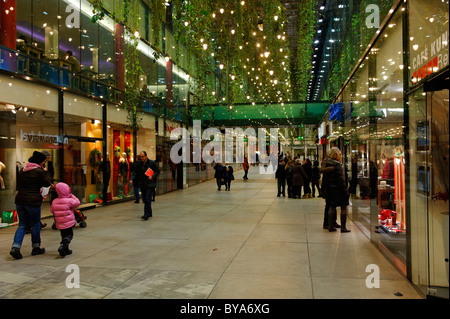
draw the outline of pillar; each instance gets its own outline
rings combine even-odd
[[[115,29],[115,68],[116,86],[121,90],[125,90],[125,59],[124,30],[124,26],[120,24],[116,24]]]
[[[168,107],[173,107],[173,67],[172,60],[171,62],[170,60],[166,62],[166,101]]]
[[[1,32],[1,45],[9,48],[15,50],[16,48],[16,4],[16,0],[0,0],[1,20],[0,28]]]

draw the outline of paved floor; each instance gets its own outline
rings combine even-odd
[[[14,260],[9,254],[15,227],[0,229],[0,298],[26,299],[47,298],[62,298],[203,299],[358,299],[417,299],[421,298],[410,284],[378,251],[362,232],[350,222],[351,233],[330,232],[322,229],[324,201],[319,198],[296,200],[276,196],[276,181],[271,175],[259,175],[256,168],[251,168],[248,181],[242,181],[242,171],[237,173],[230,192],[218,191],[214,180],[159,196],[153,204],[154,217],[146,221],[141,220],[144,205],[128,202],[86,211],[88,227],[83,229],[77,226],[72,244],[73,254],[64,258],[60,257],[57,251],[60,239],[59,232],[47,227],[41,231],[42,245],[47,251],[43,255],[31,256],[30,235],[26,235],[22,249],[24,259]],[[371,263],[380,268],[380,288],[366,288],[366,267]],[[73,284],[75,274],[69,264],[79,268],[80,287],[69,289],[66,283]],[[395,296],[398,291],[403,296]]]

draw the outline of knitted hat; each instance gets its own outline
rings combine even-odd
[[[34,151],[33,154],[33,156],[28,159],[28,162],[38,164],[40,164],[46,160],[46,155],[40,152],[36,151]]]
[[[47,157],[51,157],[51,155],[49,151],[48,150],[44,150],[40,152],[45,155]]]

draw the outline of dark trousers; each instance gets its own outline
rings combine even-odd
[[[296,185],[298,186],[293,186],[293,198],[297,198],[295,197],[301,198],[301,193],[302,185]]]
[[[287,179],[287,188],[288,196],[289,198],[293,197],[293,192],[292,179]]]
[[[306,180],[304,186],[303,184],[304,188],[304,194],[309,194],[311,193],[310,182],[309,180]]]
[[[285,195],[285,190],[286,182],[285,178],[278,178],[277,181],[278,191],[278,195],[282,194]]]
[[[328,205],[328,225],[330,228],[330,225],[336,225],[337,215],[337,206],[332,205]],[[342,228],[346,228],[347,212],[347,206],[341,206],[340,216],[341,226]]]
[[[247,174],[248,174],[248,170],[244,170],[245,173],[243,178],[246,179],[248,179]]]
[[[220,191],[221,188],[222,178],[216,178],[216,180],[217,186]]]
[[[154,188],[141,188],[142,199],[144,203],[144,217],[152,217],[152,210],[151,205]]]
[[[135,196],[135,201],[138,202],[140,201],[140,190],[138,185],[136,185],[133,183],[134,190]]]
[[[12,246],[20,249],[27,229],[31,229],[31,240],[33,248],[40,247],[41,240],[40,235],[40,230],[41,206],[36,206],[22,205],[16,204],[16,208],[18,216],[19,223],[14,236],[14,240]]]
[[[230,190],[231,183],[231,179],[225,179],[225,184],[226,190]]]
[[[321,195],[321,191],[320,187],[319,182],[318,180],[314,180],[311,182],[312,188],[312,194],[314,198],[315,196],[315,190],[317,187],[318,193],[319,198]]]
[[[68,245],[70,244],[73,238],[73,227],[69,227],[71,228],[64,229],[60,229],[61,239],[61,244]]]

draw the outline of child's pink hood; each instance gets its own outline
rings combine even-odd
[[[66,197],[71,193],[70,187],[65,183],[61,182],[60,182],[56,184],[55,189],[57,193],[59,198]]]

